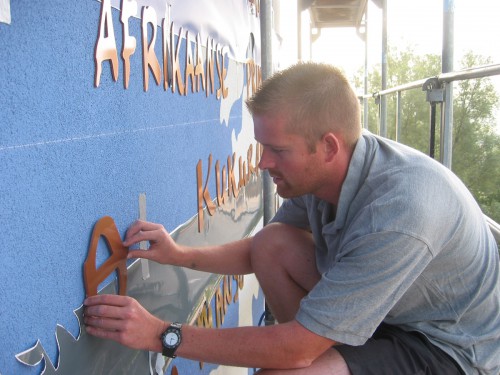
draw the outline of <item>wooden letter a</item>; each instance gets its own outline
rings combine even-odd
[[[112,218],[107,215],[98,221],[94,227],[91,239],[87,258],[84,263],[84,281],[86,293],[86,297],[96,295],[99,284],[103,282],[113,271],[118,270],[119,295],[126,295],[127,273],[127,268],[126,264],[128,249],[123,246],[120,235]],[[98,243],[101,236],[105,239],[111,254],[111,255],[97,270],[96,265],[96,258]]]

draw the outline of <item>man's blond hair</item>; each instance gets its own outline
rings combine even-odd
[[[306,140],[310,149],[314,151],[316,142],[320,140],[323,135],[329,132],[341,135],[346,145],[353,148],[361,134],[360,111],[359,101],[349,83],[340,70],[330,65],[310,62],[306,63],[300,63],[278,72],[264,82],[254,96],[245,102],[252,115],[285,116],[288,131],[303,136]]]

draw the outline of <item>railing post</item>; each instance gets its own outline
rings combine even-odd
[[[378,92],[373,94],[374,100],[375,98],[375,103],[377,107],[378,111],[379,124],[378,135],[381,135],[380,127],[381,125],[381,96]]]
[[[442,111],[441,141],[440,160],[442,164],[451,169],[452,163],[452,150],[453,128],[453,82],[445,82],[444,103]],[[454,40],[454,0],[443,0],[443,37],[442,60],[442,73],[453,72]]]
[[[272,0],[261,0],[260,24],[261,26],[261,53],[262,79],[264,80],[270,77],[273,73],[272,37],[273,33],[273,23]],[[263,172],[263,203],[264,207],[263,212],[263,221],[264,225],[267,225],[274,215],[276,204],[275,186],[267,170]],[[275,324],[275,319],[266,302],[264,315],[265,319],[265,325],[271,325]]]
[[[430,105],[430,126],[429,147],[429,155],[431,158],[435,158],[435,144],[436,122],[436,102],[431,102]]]
[[[402,119],[402,95],[401,91],[397,91],[396,108],[397,106],[396,113],[396,125],[395,123],[396,129],[395,133],[396,135],[396,142],[401,142]]]
[[[430,104],[430,125],[429,148],[429,156],[433,158],[435,157],[435,142],[436,120],[436,103],[442,103],[444,99],[444,91],[442,86],[437,77],[433,77],[428,79],[424,84],[422,88],[423,91],[426,91],[426,99]]]
[[[363,127],[368,130],[369,126],[369,121],[368,117],[369,115],[368,98],[366,97],[368,93],[368,10],[369,6],[367,5],[365,13],[365,23],[364,46],[364,88],[363,109]]]
[[[273,73],[272,39],[273,31],[273,23],[272,0],[262,0],[261,3],[260,19],[261,29],[261,53],[262,79],[264,80],[270,77]],[[263,184],[264,214],[264,226],[271,220],[275,213],[275,192],[274,183],[266,170],[263,174]]]
[[[387,0],[383,0],[383,21],[382,44],[382,58],[381,77],[382,81],[381,83],[382,91],[387,88]],[[381,95],[380,100],[380,135],[387,138],[387,99],[385,95]]]

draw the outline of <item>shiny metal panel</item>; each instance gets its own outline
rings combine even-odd
[[[56,329],[56,336],[59,348],[59,362],[57,366],[53,365],[39,340],[34,347],[16,356],[18,360],[28,365],[35,365],[45,359],[45,368],[42,374],[99,375],[153,373],[158,354],[129,349],[112,341],[102,340],[86,334],[82,317],[83,307],[74,311],[80,323],[80,335],[76,339],[59,324]],[[195,322],[202,306],[208,298],[212,297],[221,280],[222,276],[148,261],[150,277],[146,279],[142,278],[141,261],[137,260],[128,267],[127,295],[135,298],[150,312],[162,319],[190,323]],[[252,177],[245,187],[241,189],[237,198],[231,197],[222,205],[217,206],[213,215],[208,214],[204,211],[204,231],[198,233],[198,220],[196,216],[172,232],[172,237],[179,243],[187,245],[195,245],[218,244],[240,239],[249,235],[262,219],[263,204],[261,195],[262,183],[260,174]],[[118,284],[114,280],[98,293],[116,293]]]

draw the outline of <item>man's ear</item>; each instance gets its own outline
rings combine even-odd
[[[322,138],[322,144],[323,150],[325,154],[325,161],[329,161],[333,160],[340,150],[340,141],[338,137],[338,136],[333,133],[329,132],[329,133],[324,134]]]

